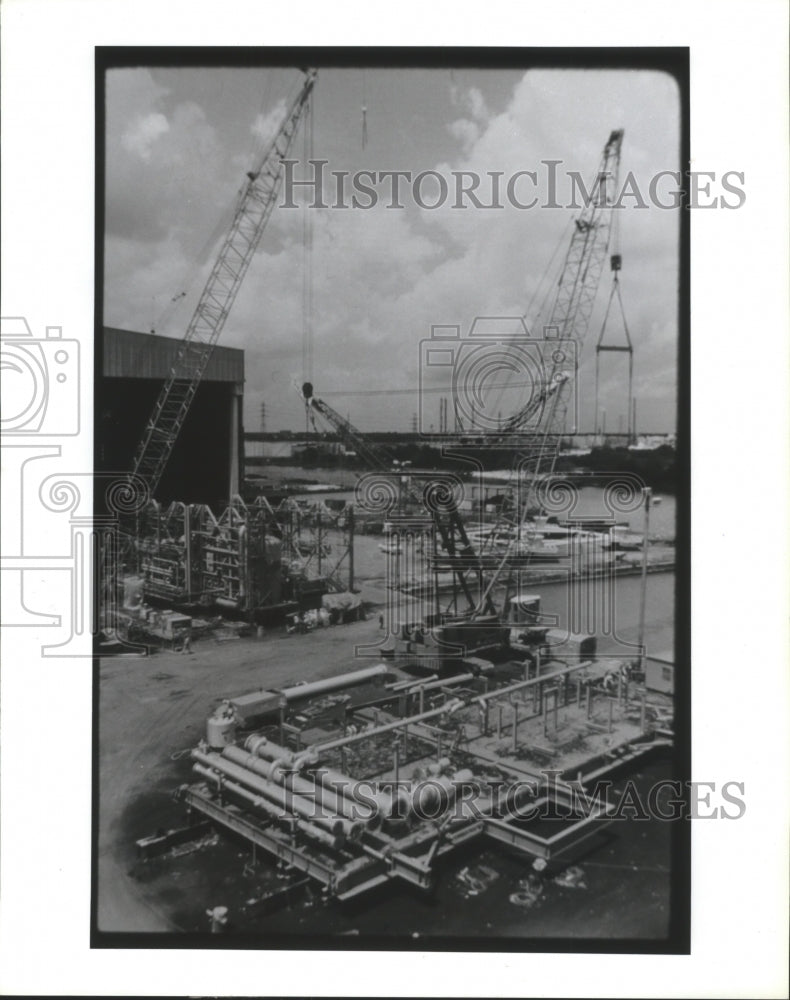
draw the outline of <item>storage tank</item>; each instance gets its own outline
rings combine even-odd
[[[232,705],[226,700],[219,705],[208,719],[206,725],[206,741],[211,749],[221,749],[234,743],[236,734],[237,717]]]

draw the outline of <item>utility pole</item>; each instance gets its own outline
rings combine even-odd
[[[261,402],[260,409],[260,428],[261,432],[265,432],[266,428],[266,405],[265,401]]]
[[[652,497],[652,489],[647,487],[643,489],[644,513],[642,557],[639,623],[638,648],[639,648],[640,670],[644,670],[645,651],[644,650],[646,607],[647,573],[648,565],[649,529],[650,510]]]

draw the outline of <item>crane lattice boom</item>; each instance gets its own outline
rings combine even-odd
[[[542,332],[544,381],[540,392],[528,401],[522,409],[508,419],[492,437],[516,433],[528,423],[554,393],[561,390],[559,404],[543,409],[535,434],[562,434],[572,382],[573,370],[587,332],[610,242],[614,196],[617,190],[623,130],[613,130],[606,144],[589,197],[574,224],[571,240],[560,275],[550,316]],[[569,342],[577,358],[570,357],[568,351],[556,350],[564,341]]]
[[[458,511],[454,506],[448,505],[446,509],[440,510],[429,505],[428,509],[447,560],[471,611],[478,604],[478,595],[483,589],[483,567],[470,540]],[[302,390],[303,396],[311,414],[319,414],[345,444],[352,447],[372,470],[391,473],[396,463],[393,457],[385,447],[369,442],[362,433],[324,401],[314,396],[312,384],[305,383]],[[423,498],[421,491],[407,482],[406,489],[412,499],[422,508]],[[487,611],[494,611],[491,599],[487,598],[484,605]]]
[[[516,501],[511,503],[515,524],[520,527],[535,506],[541,484],[554,471],[563,435],[566,431],[567,415],[573,392],[575,369],[588,328],[603,269],[609,250],[613,218],[612,213],[618,182],[623,130],[613,130],[606,144],[589,197],[574,224],[570,243],[562,268],[550,317],[542,332],[542,386],[540,391],[493,436],[500,439],[503,431],[515,436],[539,412],[534,427],[511,439],[520,451],[514,489]],[[490,580],[477,611],[483,611],[484,603],[511,560],[511,549],[519,544],[520,538],[516,535]],[[493,531],[490,536],[491,546],[499,540],[500,531]]]
[[[257,168],[249,173],[231,224],[198,302],[172,368],[159,394],[135,458],[133,473],[145,481],[152,496],[157,487],[229,313],[275,204],[284,173],[283,161],[288,155],[317,76],[316,70],[307,70],[303,85],[287,112],[276,134],[265,151]]]

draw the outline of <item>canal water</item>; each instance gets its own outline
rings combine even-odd
[[[634,656],[639,635],[639,626],[641,579],[637,576],[615,577],[612,584],[613,594],[611,613],[602,624],[613,626],[607,634],[602,627],[595,630],[598,637],[598,652],[609,655]],[[648,656],[673,651],[675,611],[675,572],[650,573],[647,577],[644,643]],[[561,627],[566,627],[570,617],[571,591],[567,583],[536,585],[535,592],[540,594],[542,615],[553,614],[557,616]],[[603,618],[602,614],[594,614],[601,609],[593,607],[583,614],[584,619],[592,623]]]
[[[295,479],[311,483],[310,491],[302,494],[303,498],[315,500],[328,498],[353,500],[355,495],[353,485],[357,477],[355,473],[336,469],[305,469],[299,466],[266,466],[266,474],[272,481]],[[650,538],[675,539],[676,499],[670,494],[660,494],[651,506],[650,517]],[[574,516],[600,516],[607,510],[602,489],[597,487],[584,487],[579,492],[579,498],[573,511]],[[636,510],[616,512],[617,523],[627,524],[632,531],[641,534],[644,526],[644,513],[640,504]],[[325,492],[317,489],[323,483],[333,488]],[[561,519],[567,515],[559,514]],[[338,486],[347,488],[338,490]]]

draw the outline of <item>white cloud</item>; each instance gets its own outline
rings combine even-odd
[[[251,126],[250,130],[257,139],[262,147],[273,138],[285,115],[286,107],[284,100],[279,100],[269,112],[265,113],[259,113]]]
[[[484,121],[489,118],[489,112],[482,94],[479,89],[475,87],[471,87],[467,92],[465,98],[466,105],[473,118],[480,121]]]
[[[153,112],[143,116],[139,114],[122,135],[121,142],[125,149],[146,161],[150,160],[152,147],[158,138],[168,132],[170,128],[168,121],[164,114]]]
[[[480,135],[480,129],[476,123],[466,118],[462,118],[451,122],[448,126],[449,133],[460,140],[465,151],[469,151],[477,141]]]

